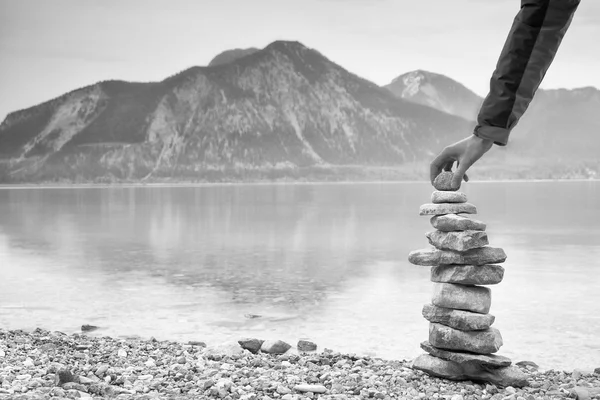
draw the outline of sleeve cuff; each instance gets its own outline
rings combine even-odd
[[[475,128],[473,133],[474,135],[483,139],[492,140],[496,145],[503,146],[507,146],[508,138],[510,133],[509,129],[492,126],[482,125],[477,125]]]

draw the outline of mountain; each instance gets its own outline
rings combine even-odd
[[[483,99],[460,83],[443,75],[421,70],[416,70],[399,76],[393,80],[390,84],[383,86],[398,97],[419,104],[425,105],[453,115],[459,116],[468,120],[475,120],[480,106]]]
[[[497,148],[476,165],[486,170],[482,175],[495,178],[576,178],[600,177],[600,140],[598,134],[600,130],[600,121],[597,117],[600,107],[600,91],[592,86],[570,90],[564,89],[542,90],[537,91],[528,109],[511,134],[507,148]],[[385,87],[400,98],[424,105],[475,121],[482,99],[463,85],[443,75],[418,70],[401,75]]]
[[[34,107],[9,114],[0,126],[0,181],[129,181],[170,179],[199,180],[244,179],[266,171],[268,177],[274,171],[287,171],[294,176],[300,168],[328,168],[334,166],[353,166],[360,169],[370,166],[386,167],[420,162],[431,157],[445,144],[462,137],[474,125],[466,120],[396,97],[390,92],[345,70],[319,53],[297,42],[277,41],[258,51],[227,63],[208,67],[192,67],[160,82],[138,83],[119,81],[104,81],[74,91]]]
[[[219,54],[212,59],[208,65],[211,66],[216,66],[226,64],[234,61],[238,59],[254,53],[260,50],[256,48],[238,49],[240,48],[236,49],[227,50]]]
[[[528,109],[511,135],[511,141],[515,143],[518,152],[530,155],[549,155],[556,161],[572,159],[597,159],[600,152],[600,120],[597,116],[600,112],[600,90],[592,87],[569,89],[538,90]]]

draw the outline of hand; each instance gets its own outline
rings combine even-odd
[[[464,139],[448,146],[433,160],[430,166],[430,178],[432,185],[434,180],[442,170],[451,171],[455,161],[457,165],[451,185],[453,189],[458,189],[463,178],[468,182],[468,177],[465,172],[493,146],[493,141],[480,138],[474,135],[472,135]]]

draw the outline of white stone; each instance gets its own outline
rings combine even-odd
[[[325,386],[321,385],[317,385],[301,384],[302,385],[298,385],[294,386],[294,390],[301,392],[324,393],[328,392],[327,391],[327,388]]]

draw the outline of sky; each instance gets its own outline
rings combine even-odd
[[[32,106],[70,91],[102,80],[157,81],[192,66],[205,65],[218,53],[231,48],[264,47],[276,40],[295,40],[317,50],[350,71],[382,86],[403,73],[418,69],[444,74],[462,83],[481,96],[486,95],[490,77],[507,34],[520,5],[520,0],[106,0],[0,0],[0,121],[10,112]],[[546,89],[600,86],[600,0],[582,0],[569,31],[541,87]]]

